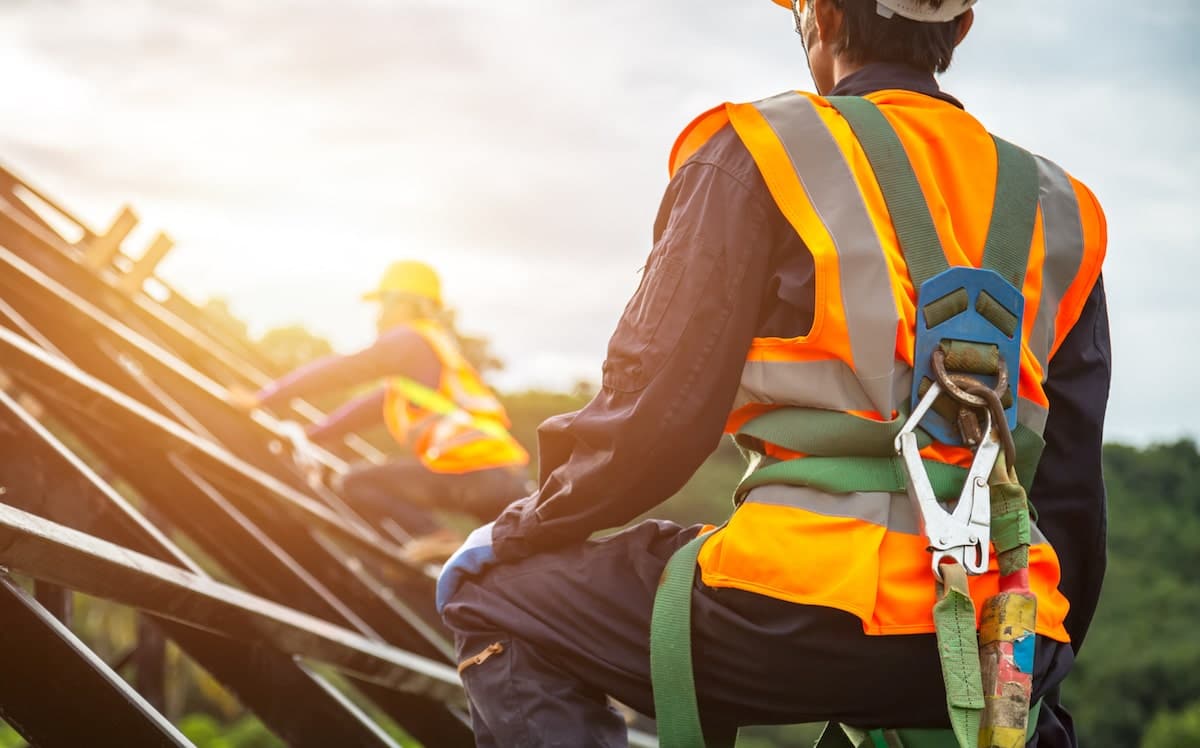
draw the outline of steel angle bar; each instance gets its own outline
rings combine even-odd
[[[278,545],[273,537],[267,534],[229,502],[224,495],[203,478],[197,474],[178,456],[172,455],[167,458],[171,465],[202,494],[238,523],[250,536],[267,550],[292,575],[298,578],[307,592],[320,598],[340,620],[364,635],[374,639],[382,639],[355,611],[351,609],[319,581],[284,549]]]
[[[162,746],[192,746],[189,741],[117,674],[7,575],[0,574],[0,620],[4,620],[4,631],[0,639],[0,659],[4,667],[4,677],[0,679],[0,713],[25,738],[41,748],[72,748],[89,745]]]
[[[67,274],[73,282],[64,284],[60,278],[55,281],[56,291],[72,290],[67,293],[84,293],[83,285],[94,302],[106,301],[111,310],[116,303],[126,318],[133,312],[142,326],[174,344],[177,354],[191,353],[208,368],[214,361],[221,365],[223,373],[232,375],[255,386],[264,386],[271,378],[261,370],[247,363],[225,345],[141,291],[128,297],[115,291],[121,279],[112,272],[92,272],[82,266],[83,252],[60,237],[18,199],[13,203],[0,196],[0,216],[10,222],[47,251],[36,254],[43,266],[48,262],[56,266],[56,274]],[[36,282],[42,282],[49,278],[43,273],[30,274],[29,270],[39,270],[30,260],[7,250],[9,264]],[[359,437],[353,437],[346,440],[347,446],[361,457],[373,461],[380,461],[384,455]],[[297,401],[295,411],[311,421],[322,417],[322,412],[304,401]],[[189,309],[194,317],[202,317],[200,310],[173,290],[168,289],[177,300],[173,306]],[[324,456],[332,469],[344,469],[344,463],[330,453]],[[12,262],[15,257],[25,266]],[[245,349],[244,341],[238,348]]]
[[[0,391],[0,453],[9,456],[0,465],[0,488],[4,489],[4,503],[53,520],[69,517],[74,528],[116,543],[128,545],[197,574],[204,574],[201,568],[173,544],[159,528],[149,521],[36,419],[31,416],[7,393]],[[57,497],[69,492],[69,504]]]
[[[163,627],[167,634],[235,696],[291,748],[329,748],[333,746],[352,746],[364,748],[400,748],[366,714],[320,676],[295,658],[271,647],[237,640],[175,622],[163,621]],[[442,746],[442,739],[451,737],[456,733],[448,731],[440,734],[429,734],[426,745]],[[422,700],[426,712],[437,712],[428,700]]]
[[[267,432],[247,431],[244,415],[234,413],[224,402],[214,404],[212,400],[220,390],[181,362],[63,288],[4,249],[0,248],[0,269],[4,262],[13,263],[14,275],[24,280],[13,292],[30,304],[76,312],[70,316],[70,325],[80,329],[72,334],[60,330],[63,347],[72,352],[71,358],[109,384],[167,415],[209,441],[225,441],[243,460],[262,468],[275,468],[274,478],[288,478],[296,486],[304,483],[297,472],[269,451],[264,440],[256,437]],[[316,493],[345,522],[372,533],[367,523],[331,491],[323,490]],[[123,343],[140,354],[140,360],[117,349],[110,339]],[[95,356],[108,358],[113,365],[102,367]],[[47,312],[36,310],[28,313],[45,317]],[[212,438],[209,434],[218,434],[225,439]],[[26,296],[38,299],[31,303]]]
[[[87,391],[97,399],[90,407],[110,405],[130,414],[154,428],[171,443],[221,470],[233,472],[243,479],[254,483],[278,499],[279,506],[318,528],[330,532],[333,537],[350,543],[355,549],[363,551],[371,558],[401,567],[411,567],[402,554],[401,549],[365,527],[349,526],[325,506],[285,485],[259,469],[241,460],[219,445],[200,438],[146,406],[78,368],[47,353],[8,329],[0,328],[0,350],[18,354],[18,360],[7,355],[0,357],[6,369],[17,375],[24,371],[32,377],[23,380],[29,386],[45,392],[47,379],[57,379],[56,385],[66,380]]]
[[[47,581],[138,608],[169,619],[245,641],[265,643],[284,652],[322,662],[371,682],[461,706],[466,701],[455,669],[375,641],[325,621],[165,563],[151,557],[49,521],[10,506],[0,505],[0,564]]]
[[[0,391],[0,454],[18,458],[0,461],[0,481],[6,502],[54,521],[60,521],[176,565],[202,577],[206,574],[159,530],[8,395]],[[274,732],[292,746],[326,747],[332,745],[395,746],[389,739],[380,739],[378,728],[357,709],[348,709],[341,695],[289,656],[268,647],[210,634],[173,621],[156,619],[166,635],[227,687]],[[394,712],[392,702],[373,698],[398,722],[429,745],[451,745],[464,728],[455,726],[451,712],[441,704],[421,697],[405,696],[420,707]],[[378,685],[372,696],[397,693]]]
[[[39,215],[29,207],[25,200],[21,198],[14,188],[18,187],[26,191],[57,213],[64,219],[78,227],[85,236],[96,235],[87,224],[49,196],[6,167],[0,166],[0,186],[16,198],[25,211],[49,228],[49,224]]]
[[[71,318],[75,324],[90,326],[94,334],[109,336],[124,343],[178,382],[206,395],[221,408],[229,408],[224,402],[225,389],[190,366],[173,353],[133,330],[66,286],[10,250],[0,246],[0,265],[8,265],[14,273],[12,277],[21,279],[20,291],[25,294],[38,293],[49,303],[75,311]],[[279,428],[278,421],[264,413],[258,413],[254,420],[268,434],[275,434]],[[344,461],[327,452],[316,452],[328,468],[343,472],[346,468]]]
[[[47,351],[62,358],[67,358],[58,348],[22,315],[2,298],[0,298],[0,315],[9,322],[10,326],[17,330]]]
[[[659,742],[656,736],[636,730],[631,729],[628,733],[628,745],[632,748],[658,748]]]
[[[420,587],[410,573],[388,578],[392,586],[371,585],[367,567],[342,549],[339,556],[325,554],[325,545],[342,548],[319,533],[312,533],[280,516],[248,516],[175,454],[147,459],[154,448],[137,441],[137,431],[105,419],[89,420],[69,408],[56,409],[57,401],[46,402],[57,419],[77,434],[86,434],[86,444],[145,497],[172,497],[169,501],[157,500],[151,505],[187,534],[244,587],[254,593],[424,655],[452,660],[446,653],[448,646],[437,630],[438,617],[422,607],[425,620],[414,614],[410,606],[394,598],[396,593],[433,600],[428,580]],[[76,494],[80,491],[64,479],[61,464],[34,453],[0,472],[22,487],[26,495],[49,495],[51,487],[60,487],[59,493]],[[94,523],[80,524],[98,513],[93,510],[52,514],[43,503],[18,507],[97,535]],[[10,434],[0,429],[0,451],[7,445],[19,450],[35,425]],[[126,545],[123,539],[106,533],[103,537]],[[303,553],[301,560],[292,551]],[[285,541],[291,550],[279,545]]]
[[[433,599],[429,581],[410,571],[387,577],[393,589],[378,583],[365,566],[330,540],[288,517],[272,513],[251,492],[237,506],[225,497],[245,493],[245,482],[225,480],[219,489],[176,454],[167,454],[165,460],[145,458],[153,452],[141,452],[136,431],[102,420],[90,424],[63,412],[58,417],[86,436],[86,441],[147,496],[174,496],[173,500],[158,507],[252,591],[362,632],[425,655],[453,660],[451,648],[430,605],[419,605],[424,598]],[[139,454],[137,458],[109,453],[115,440]],[[420,607],[419,615],[410,604],[396,596],[396,591],[413,598]],[[180,475],[162,467],[171,465]]]
[[[474,748],[476,743],[470,724],[470,718],[465,709],[454,707],[432,711],[419,697],[382,687],[376,684],[349,677],[349,681],[354,688],[394,719],[412,736],[430,748]]]
[[[434,604],[433,590],[430,584],[418,585],[417,581],[428,583],[428,579],[418,579],[409,574],[399,578],[389,578],[386,583],[373,575],[338,545],[320,533],[313,533],[314,548],[327,555],[328,562],[320,567],[343,569],[355,578],[355,582],[370,590],[388,609],[411,627],[421,639],[431,647],[433,653],[438,653],[451,662],[455,661],[456,655],[453,645],[446,636],[443,629],[431,625],[426,621],[439,619]],[[397,641],[391,636],[385,636],[390,642],[414,649],[408,641]],[[350,584],[338,584],[337,589],[344,589]]]
[[[325,533],[267,516],[261,502],[246,501],[247,522],[271,528],[270,542],[296,560],[315,586],[319,584],[336,592],[365,623],[357,628],[365,632],[368,625],[390,643],[426,656],[453,661],[453,650],[442,629],[440,619],[434,610],[432,580],[408,570],[398,574],[368,567]],[[168,458],[194,485],[201,486],[218,502],[226,496],[246,499],[243,489],[233,482],[193,470],[179,457]],[[386,585],[374,574],[383,571],[386,575]],[[218,478],[216,485],[209,481]]]

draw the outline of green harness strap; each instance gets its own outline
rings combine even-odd
[[[885,116],[873,102],[861,97],[839,96],[827,99],[846,119],[865,153],[881,189],[914,286],[917,290],[928,279],[949,268],[925,197],[901,142]],[[1036,161],[1030,153],[993,135],[997,153],[997,188],[981,267],[995,270],[1021,290],[1026,272],[1038,207],[1039,183]]]
[[[707,744],[701,725],[694,681],[691,639],[691,596],[699,552],[704,542],[715,530],[698,536],[673,554],[665,569],[655,598],[652,616],[650,638],[651,677],[659,738],[662,748],[733,748],[737,735],[736,729],[715,736],[710,728]]]
[[[940,567],[943,576],[942,595],[933,608],[933,617],[941,667],[945,686],[947,708],[952,730],[961,748],[977,748],[982,716],[985,705],[977,635],[975,605],[970,595],[965,568],[958,564],[945,564]]]
[[[1037,164],[1031,153],[993,135],[998,160],[997,190],[982,261],[982,267],[996,270],[1019,290],[1023,289],[1036,219],[1040,191]]]
[[[900,139],[876,105],[863,97],[836,96],[827,99],[846,119],[863,149],[879,184],[900,244],[914,288],[918,288],[927,280],[949,269],[927,202]]]
[[[826,452],[825,456],[808,457],[779,461],[757,454],[736,490],[735,497],[739,500],[754,488],[774,484],[806,486],[829,493],[876,492],[904,493],[907,485],[900,459],[895,456],[864,456],[847,450],[839,455]],[[802,447],[819,440],[835,421],[850,419],[865,420],[848,414],[831,414],[841,418],[830,418],[830,412],[803,408],[790,408],[773,411],[745,424],[735,438],[744,449],[748,443],[746,437],[764,440],[795,452],[807,452]],[[1018,423],[1013,435],[1018,457],[1017,474],[1028,492],[1045,442],[1035,431]],[[926,469],[937,497],[944,502],[958,499],[967,474],[967,469],[938,462],[926,462]],[[878,443],[892,428],[899,430],[899,424],[892,422],[878,422],[883,429],[871,438]],[[774,434],[778,439],[762,439],[765,434]]]

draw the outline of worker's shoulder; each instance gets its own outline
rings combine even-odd
[[[1056,162],[1042,155],[1037,155],[1043,178],[1043,190],[1065,189],[1077,206],[1085,247],[1103,255],[1107,242],[1107,225],[1105,213],[1097,196],[1087,184]]]
[[[377,338],[371,348],[377,354],[390,360],[401,360],[414,356],[421,356],[435,354],[434,344],[415,325],[401,324],[383,332]]]
[[[669,173],[672,177],[687,164],[702,163],[712,166],[731,167],[741,167],[756,172],[751,156],[733,126],[731,116],[740,111],[744,120],[745,107],[756,107],[768,103],[777,108],[791,105],[800,106],[802,102],[810,102],[818,106],[828,106],[828,102],[819,95],[797,90],[790,90],[766,98],[741,104],[726,102],[712,108],[695,117],[682,131],[674,143],[669,160]]]
[[[752,191],[762,184],[762,178],[752,156],[731,124],[726,109],[727,104],[722,104],[699,115],[685,128],[677,139],[671,153],[668,172],[673,179],[685,171],[703,170],[715,178],[727,178],[740,183]]]

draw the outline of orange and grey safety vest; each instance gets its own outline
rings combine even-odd
[[[878,181],[848,123],[826,99],[791,91],[757,103],[721,105],[698,118],[681,135],[671,156],[671,174],[725,125],[731,125],[752,156],[778,208],[813,254],[816,311],[810,332],[799,338],[758,338],[753,340],[726,432],[739,436],[764,415],[783,408],[816,414],[837,412],[876,422],[896,420],[910,405],[917,298]],[[902,484],[883,490],[839,492],[823,488],[820,480],[778,481],[743,481],[739,506],[727,524],[708,539],[698,557],[703,580],[708,586],[737,588],[792,602],[838,608],[860,617],[868,634],[932,633],[935,595],[924,538]],[[1090,190],[1049,161],[1038,157],[1038,214],[1022,290],[1025,300],[1019,387],[1019,430],[1040,439],[1049,409],[1043,383],[1056,350],[1074,325],[1100,273],[1106,241],[1105,219]],[[917,93],[891,89],[869,95],[897,133],[916,174],[950,266],[980,266],[996,191],[998,161],[995,141],[976,119],[952,104]],[[1059,591],[1060,561],[1043,535],[1033,527],[1029,567],[1030,585],[1038,600],[1037,632],[1060,641],[1069,640],[1063,625],[1069,603]],[[797,451],[763,438],[738,440],[757,452],[754,467],[808,464],[807,475],[819,474],[824,464],[818,450]],[[934,442],[921,451],[926,462],[969,465],[970,451]],[[994,554],[990,573],[970,579],[977,610],[999,589]]]
[[[425,467],[436,473],[466,473],[489,468],[523,466],[529,463],[529,454],[508,432],[509,421],[503,407],[463,355],[454,341],[442,325],[428,319],[408,323],[408,327],[428,343],[439,359],[441,372],[436,391],[405,377],[395,377],[389,381],[383,416],[392,435],[399,443],[409,445]]]

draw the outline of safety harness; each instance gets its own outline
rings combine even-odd
[[[808,486],[831,494],[907,491],[928,543],[933,580],[939,591],[933,614],[952,730],[868,730],[829,724],[817,748],[873,746],[1019,748],[1034,733],[1041,702],[1030,708],[1037,601],[1029,589],[1030,508],[1019,475],[1031,481],[1044,445],[1039,435],[1017,423],[1016,412],[1024,298],[1021,293],[1037,214],[1039,189],[1036,163],[1029,153],[996,137],[998,168],[996,198],[980,268],[949,267],[918,180],[895,131],[872,101],[856,97],[831,97],[829,101],[845,117],[863,148],[884,196],[919,301],[911,412],[880,423],[845,413],[808,408],[778,408],[748,422],[734,437],[751,462],[734,495],[737,504],[755,487],[773,484]],[[692,669],[690,612],[697,558],[711,531],[696,538],[673,555],[664,571],[654,605],[651,628],[651,669],[660,743],[665,748],[718,748],[735,744],[737,726],[702,729]],[[967,578],[988,571],[990,547],[996,548],[1001,592],[985,602],[979,632]],[[970,469],[922,460],[918,450],[934,441],[974,449]],[[754,448],[765,441],[807,457],[777,461]],[[943,502],[958,501],[951,512]]]

